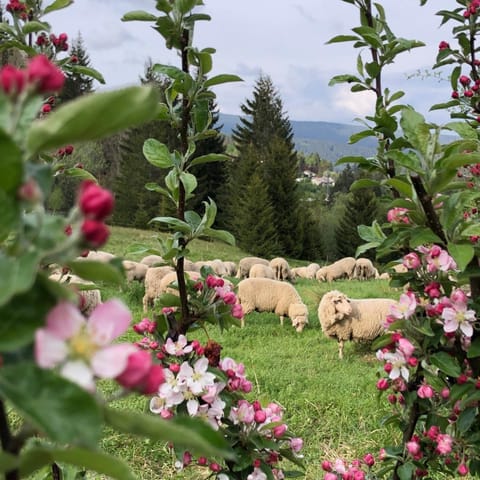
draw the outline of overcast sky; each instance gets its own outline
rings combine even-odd
[[[291,120],[318,120],[353,124],[355,118],[372,112],[374,99],[371,94],[352,94],[346,86],[327,86],[331,77],[338,74],[355,73],[357,51],[348,43],[325,45],[334,35],[351,33],[351,28],[358,26],[358,9],[340,0],[205,0],[204,11],[212,16],[211,22],[199,22],[194,43],[197,48],[212,47],[216,49],[212,74],[230,73],[239,75],[244,81],[220,86],[215,90],[221,113],[240,114],[240,105],[251,96],[255,82],[262,73],[270,76],[282,99],[285,112]],[[156,0],[76,0],[74,4],[62,11],[44,16],[56,34],[66,32],[71,39],[81,33],[92,66],[102,73],[106,81],[106,86],[96,85],[98,89],[117,88],[138,83],[149,57],[154,62],[179,66],[178,58],[164,46],[163,38],[151,28],[152,22],[121,22],[122,15],[133,10],[143,10],[158,14],[154,7]],[[427,113],[430,105],[450,100],[450,88],[445,71],[441,79],[418,74],[431,70],[441,40],[451,41],[450,24],[440,27],[440,18],[434,14],[439,10],[452,8],[452,0],[430,0],[424,8],[419,6],[420,0],[383,0],[383,5],[392,30],[399,37],[424,41],[427,46],[402,54],[396,62],[388,67],[383,83],[393,91],[400,89],[405,91],[404,103],[411,104],[431,121],[444,122],[448,120],[446,113]]]

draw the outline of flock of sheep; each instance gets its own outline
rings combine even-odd
[[[324,267],[314,263],[304,267],[291,268],[286,260],[280,257],[269,260],[257,257],[245,257],[237,263],[218,260],[195,262],[185,259],[184,268],[185,274],[194,280],[200,276],[201,266],[209,266],[217,276],[235,278],[238,283],[237,297],[246,315],[254,311],[275,313],[283,326],[284,317],[288,317],[297,332],[301,332],[308,322],[308,309],[294,285],[297,278],[316,279],[321,282],[332,282],[339,279],[366,280],[386,277],[379,273],[369,259],[348,257],[344,258]],[[318,306],[318,318],[323,332],[327,337],[337,339],[339,347],[339,357],[343,358],[344,341],[370,341],[380,335],[384,329],[383,325],[393,300],[384,298],[364,299],[351,299],[337,290],[331,290],[322,297]],[[123,265],[127,282],[138,281],[144,283],[143,309],[146,314],[154,305],[154,300],[167,291],[176,278],[176,273],[173,267],[165,264],[163,259],[156,255],[149,255],[139,261],[123,260]],[[53,279],[72,284],[78,288],[81,301],[81,310],[87,316],[101,300],[101,293],[93,285],[71,274],[52,274]],[[107,262],[114,258],[113,254],[100,251],[90,251],[86,259]]]

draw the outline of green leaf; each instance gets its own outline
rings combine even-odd
[[[446,124],[443,128],[454,131],[460,136],[465,139],[477,140],[477,134],[476,129],[471,126],[466,122],[450,122]]]
[[[0,393],[30,422],[42,431],[52,440],[56,442],[88,446],[95,448],[101,436],[102,422],[101,413],[93,396],[77,385],[59,376],[51,370],[43,370],[30,363],[20,363],[13,365],[8,365],[0,369]]]
[[[475,250],[472,244],[468,243],[458,244],[448,243],[447,249],[450,254],[453,258],[457,264],[458,268],[463,271],[473,258],[475,254]]]
[[[71,268],[73,273],[86,280],[97,282],[99,281],[119,285],[124,282],[124,277],[121,270],[112,263],[107,263],[90,260],[73,260],[68,262],[67,261],[67,266]]]
[[[170,168],[173,166],[173,162],[172,157],[168,148],[166,145],[153,138],[145,140],[143,147],[143,153],[148,162],[155,166],[159,168]]]
[[[175,2],[175,6],[179,9],[178,10],[182,15],[186,15],[188,13],[196,6],[197,2],[197,0],[178,0]]]
[[[221,230],[216,230],[209,228],[205,228],[203,231],[202,235],[204,235],[210,238],[216,239],[224,242],[230,245],[235,245],[235,239],[233,235],[227,231]]]
[[[400,193],[403,197],[408,198],[412,198],[413,194],[413,189],[412,184],[408,182],[400,179],[398,178],[392,178],[388,180],[384,183],[392,187]]]
[[[417,228],[411,229],[410,236],[409,244],[411,248],[416,248],[416,247],[430,243],[442,243],[442,240],[428,228],[419,227]]]
[[[230,74],[221,74],[212,77],[206,80],[203,84],[205,88],[209,88],[213,86],[231,82],[243,81],[244,80],[240,77],[236,75]]]
[[[457,378],[461,374],[461,370],[460,366],[455,358],[445,352],[438,352],[430,356],[430,360],[433,365],[437,367],[445,374],[452,377]]]
[[[0,451],[0,472],[3,473],[16,469],[19,463],[19,459],[15,456],[11,454],[4,451]]]
[[[474,338],[467,352],[467,358],[473,358],[480,357],[480,337],[475,337],[477,338]]]
[[[349,141],[350,145],[356,143],[361,140],[368,137],[375,136],[375,131],[373,130],[365,130],[354,134],[350,136]]]
[[[461,412],[457,420],[456,424],[459,431],[464,434],[468,431],[475,421],[477,412],[476,408],[470,407]]]
[[[77,168],[73,167],[64,170],[63,173],[65,176],[77,178],[82,179],[89,179],[94,181],[97,182],[97,180],[93,174],[86,170],[82,168]]]
[[[398,150],[389,150],[386,155],[389,159],[393,160],[396,164],[400,165],[413,172],[421,174],[424,172],[420,160],[414,152],[405,153]]]
[[[157,18],[156,16],[147,12],[139,10],[135,10],[137,11],[132,11],[125,13],[121,19],[121,21],[152,21],[156,22]]]
[[[186,197],[189,198],[191,197],[191,193],[194,191],[197,186],[197,181],[196,177],[192,174],[184,172],[181,172],[179,177],[185,189]]]
[[[207,163],[222,161],[226,161],[229,160],[229,155],[210,153],[212,154],[203,155],[195,158],[191,160],[190,165],[191,166]]]
[[[361,83],[361,79],[353,75],[347,74],[341,74],[343,75],[338,75],[331,78],[328,84],[330,86],[340,83]]]
[[[49,31],[49,26],[47,23],[36,21],[29,21],[23,25],[22,32],[26,35],[30,33],[33,33],[41,31]]]
[[[101,84],[105,84],[105,81],[103,76],[100,72],[93,68],[84,66],[82,65],[73,65],[71,68],[72,72],[73,72],[90,77],[96,80]]]
[[[368,242],[368,243],[358,246],[355,253],[355,257],[357,257],[359,256],[365,252],[373,248],[377,248],[382,243],[380,242]]]
[[[218,455],[225,458],[233,458],[232,453],[221,433],[213,430],[205,421],[198,418],[180,417],[175,417],[169,420],[164,420],[156,416],[141,414],[137,412],[115,409],[104,406],[105,421],[112,427],[118,431],[148,438],[155,441],[171,442],[179,446],[201,455],[212,456]]]
[[[355,41],[359,40],[359,36],[349,35],[337,35],[331,39],[326,42],[326,44]]]
[[[113,133],[155,119],[158,112],[158,91],[153,87],[140,86],[127,88],[115,91],[86,95],[62,105],[46,117],[35,121],[27,133],[27,145],[30,157],[42,151],[61,147],[65,144],[98,139]]]
[[[4,191],[0,189],[0,243],[4,241],[12,232],[15,227],[19,222],[20,205],[15,196],[13,195],[9,195]],[[1,292],[3,280],[0,277],[0,304],[1,306],[5,294]],[[2,262],[1,255],[0,257],[0,266]],[[3,269],[2,271],[2,277],[3,275]]]
[[[350,188],[350,191],[358,190],[364,188],[368,188],[377,187],[382,184],[378,181],[370,179],[364,178],[360,179],[353,182]]]
[[[403,464],[397,469],[397,473],[400,480],[411,480],[413,477],[414,472],[416,467],[415,466],[412,462],[407,462]]]
[[[65,8],[72,4],[74,0],[55,0],[52,4],[48,5],[44,10],[44,14],[50,13],[50,12]]]
[[[22,180],[23,172],[22,154],[21,150],[3,130],[0,130],[0,150],[2,153],[2,159],[0,163],[0,189],[8,193],[15,192],[19,186]]]
[[[20,473],[22,477],[27,477],[43,466],[59,462],[77,466],[77,467],[102,474],[110,478],[121,480],[136,480],[137,478],[127,463],[120,459],[98,450],[90,450],[82,448],[71,448],[63,449],[46,446],[40,447],[36,446],[27,450],[21,454],[20,461]]]
[[[191,235],[192,231],[191,230],[191,226],[187,223],[177,218],[173,217],[153,217],[148,223],[164,223],[168,225],[173,229],[177,229],[181,232]]]
[[[455,153],[446,157],[445,157],[438,161],[436,165],[436,169],[456,169],[465,165],[474,164],[480,162],[480,153]]]

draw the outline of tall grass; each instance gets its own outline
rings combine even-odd
[[[255,312],[247,316],[244,329],[233,327],[222,332],[216,327],[208,329],[208,336],[223,345],[222,354],[245,364],[247,376],[255,385],[250,397],[279,402],[286,410],[285,418],[290,430],[304,439],[304,452],[306,467],[306,479],[310,480],[322,478],[321,461],[326,458],[346,457],[351,459],[369,452],[376,454],[381,446],[392,441],[395,432],[381,427],[382,418],[390,411],[383,398],[379,401],[375,387],[377,370],[381,367],[368,345],[346,344],[343,360],[338,360],[338,344],[322,334],[317,315],[317,309],[321,296],[334,287],[354,298],[379,297],[398,298],[399,292],[389,287],[387,281],[339,281],[331,285],[313,280],[299,280],[296,287],[309,309],[309,323],[302,333],[296,333],[287,318],[283,328],[274,314]],[[141,479],[190,479],[204,478],[208,474],[191,469],[176,473],[168,448],[164,445],[118,434],[106,428],[103,440],[103,448],[129,462]],[[140,241],[150,242],[154,246],[156,233],[114,227],[112,237],[105,249],[122,256],[128,245]],[[214,242],[196,242],[191,251],[191,259],[218,259],[238,261],[245,254],[238,249]],[[142,285],[135,282],[124,289],[103,288],[103,298],[120,297],[129,305],[137,322],[144,316],[141,309]],[[118,403],[122,408],[143,409],[146,404],[145,398],[132,396]],[[190,339],[197,338],[203,342],[207,339],[205,332],[198,331],[190,333]],[[133,341],[140,339],[132,331],[127,338]]]

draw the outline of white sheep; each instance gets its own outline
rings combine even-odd
[[[224,264],[227,270],[227,276],[234,277],[237,273],[237,265],[235,262],[231,261],[224,261]]]
[[[144,281],[147,271],[149,267],[145,264],[139,262],[128,260],[123,260],[122,263],[124,269],[127,282],[131,282],[135,280],[142,282]]]
[[[85,316],[89,316],[98,304],[102,304],[101,293],[98,288],[92,288],[96,284],[71,273],[63,274],[60,272],[54,272],[49,277],[50,279],[59,282],[68,284],[78,296],[78,306],[80,310]]]
[[[145,288],[145,293],[143,297],[143,311],[147,312],[149,307],[153,306],[154,301],[159,295],[160,283],[163,277],[169,273],[175,272],[174,268],[170,266],[162,266],[158,267],[149,267],[146,273],[144,282]]]
[[[320,267],[317,263],[312,263],[307,266],[297,267],[292,268],[291,271],[294,277],[306,278],[307,279],[312,279],[316,278],[316,274]]]
[[[248,278],[239,282],[237,294],[238,300],[242,307],[245,315],[253,311],[266,312],[273,312],[280,317],[280,322],[283,326],[284,317],[288,316],[297,332],[302,332],[304,327],[308,322],[308,310],[296,289],[290,283],[281,281],[264,278]],[[244,325],[244,319],[241,320],[242,328]]]
[[[356,262],[355,258],[351,257],[345,257],[329,265],[323,267],[316,272],[316,278],[320,281],[325,281],[330,282],[341,279],[351,279],[355,268]]]
[[[318,307],[318,317],[323,332],[328,338],[337,338],[339,347],[339,359],[343,358],[344,341],[351,340],[358,342],[365,342],[373,340],[385,331],[384,323],[387,316],[390,312],[390,307],[396,303],[393,299],[385,298],[350,299],[344,294],[337,290],[332,290],[323,295]]]
[[[111,260],[115,258],[115,257],[116,256],[111,253],[103,251],[97,250],[99,251],[91,250],[88,253],[87,257],[81,257],[79,258],[84,258],[88,260],[92,260],[102,262],[108,263]]]
[[[140,263],[147,265],[148,267],[159,266],[163,265],[166,263],[164,259],[160,256],[151,254],[153,255],[148,255],[144,257],[140,260]]]
[[[275,275],[273,270],[269,265],[259,264],[254,264],[250,269],[249,274],[249,278],[264,278],[275,279]]]
[[[274,257],[270,262],[270,267],[273,269],[276,280],[285,281],[292,281],[294,278],[287,260],[281,257]]]
[[[245,257],[240,260],[238,266],[237,273],[236,277],[240,279],[248,278],[251,266],[258,263],[259,264],[269,265],[269,261],[265,259],[259,257],[255,257]]]
[[[361,257],[357,259],[354,271],[353,278],[359,280],[365,280],[374,279],[376,275],[376,269],[370,259]]]

